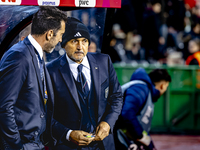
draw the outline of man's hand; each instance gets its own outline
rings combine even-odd
[[[79,130],[73,130],[70,134],[69,138],[70,140],[71,141],[78,145],[79,146],[84,146],[88,145],[93,141],[94,137],[85,137],[88,136],[92,136],[92,134]]]
[[[110,125],[106,122],[102,121],[98,126],[96,130],[96,134],[94,135],[96,135],[94,139],[94,141],[101,141],[106,137],[109,135],[110,129]]]
[[[142,138],[137,140],[138,141],[147,146],[149,146],[149,145],[151,141],[150,135],[149,137],[146,132],[147,131],[143,131],[142,135],[143,133],[143,137]]]

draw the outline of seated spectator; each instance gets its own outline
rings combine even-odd
[[[200,22],[200,4],[196,4],[196,5],[193,9],[191,18],[193,22]]]
[[[110,42],[107,52],[106,50],[106,54],[110,55],[111,59],[113,63],[117,63],[126,62],[127,60],[127,58],[125,54],[124,43],[125,37],[126,39],[126,34],[122,31],[120,25],[118,24],[114,24],[112,28],[111,40],[108,42]]]
[[[100,52],[100,50],[99,50],[97,41],[96,37],[92,36],[91,35],[91,40],[90,44],[88,48],[88,52],[94,52],[92,53],[96,52]]]
[[[180,65],[184,65],[184,61],[182,52],[174,51],[172,51],[168,53],[166,60],[167,66],[173,66]]]
[[[30,24],[24,28],[14,39],[10,44],[8,47],[8,49],[12,47],[12,46],[20,41],[22,41],[30,34],[31,30],[31,24]]]
[[[189,58],[186,59],[186,65],[199,65],[200,67],[200,39],[197,38],[189,41],[189,44],[188,49],[190,54],[191,52],[191,55],[187,57]]]
[[[145,60],[145,51],[141,46],[141,36],[137,34],[133,35],[135,34],[130,34],[130,35],[128,34],[127,36],[125,48],[126,52],[126,55],[129,61],[134,60],[138,61],[143,60]]]
[[[198,38],[200,39],[200,23],[198,22],[194,22],[192,25],[192,30],[188,33],[184,33],[183,38],[182,36],[182,40],[184,44],[183,55],[183,59],[184,57],[185,61],[190,54],[188,52],[188,42],[193,39]]]
[[[151,7],[146,9],[143,15],[143,31],[141,35],[142,35],[142,47],[144,47],[146,51],[145,56],[146,54],[146,58],[149,62],[150,63],[154,62],[154,60],[158,60],[159,58],[159,54],[158,56],[159,50],[159,45],[163,45],[165,44],[165,40],[162,36],[161,32],[160,31],[162,23],[161,21],[160,14],[162,5],[160,0],[153,0],[151,3],[152,6]]]
[[[88,48],[88,52],[90,52],[95,53],[97,49],[97,46],[95,42],[93,41],[92,40]]]
[[[31,32],[31,25],[30,23],[27,27],[22,30],[19,34],[19,41],[23,41]]]

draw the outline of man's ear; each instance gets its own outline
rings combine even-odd
[[[46,36],[46,40],[49,41],[53,36],[53,30],[49,30],[48,32],[47,30]]]
[[[164,87],[164,82],[161,81],[160,88],[162,91]]]
[[[155,86],[157,90],[161,91],[164,87],[163,82],[161,81],[156,83],[155,82]]]
[[[22,41],[27,37],[23,36],[19,39]]]

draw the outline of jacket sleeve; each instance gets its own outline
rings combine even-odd
[[[51,128],[49,131],[47,128],[46,133],[46,135],[43,140],[44,140],[45,143],[49,143],[48,146],[54,146],[54,145],[63,143],[63,141],[66,141],[66,135],[69,130],[69,129],[53,118],[54,108],[54,102],[55,98],[54,97],[53,86],[51,81],[51,77],[49,73],[49,70],[46,70],[46,77],[48,81],[48,86],[49,84],[48,90],[51,91],[49,95],[49,98],[51,98],[53,103],[49,103],[51,102],[50,99],[47,103],[48,107],[48,112],[51,117],[51,123],[49,123]],[[53,137],[53,141],[49,140],[49,137]],[[47,122],[48,124],[48,120],[47,118]],[[47,66],[48,68],[48,65]],[[48,142],[45,142],[46,141]]]
[[[109,95],[107,101],[107,105],[106,112],[104,114],[105,117],[103,117],[105,122],[106,122],[110,125],[111,131],[112,133],[113,131],[114,126],[116,122],[121,112],[123,102],[123,98],[120,84],[119,84],[117,76],[114,68],[112,63],[110,59],[110,57],[108,57],[108,61],[109,75]]]
[[[128,130],[134,138],[138,139],[142,138],[142,135],[143,129],[138,120],[136,116],[140,114],[140,112],[145,104],[147,96],[149,91],[147,86],[142,84],[136,84],[127,89],[126,93],[125,94],[124,104],[123,106],[121,115],[126,126]]]
[[[55,144],[60,144],[66,141],[66,137],[67,133],[70,129],[69,129],[54,119],[53,118],[52,125],[52,133],[54,138],[56,139],[57,143]]]
[[[3,57],[0,63],[0,121],[1,137],[5,147],[9,147],[11,149],[21,149],[23,145],[22,144],[20,136],[18,129],[18,127],[15,120],[15,115],[14,108],[15,104],[17,101],[20,90],[26,78],[26,69],[25,64],[28,64],[27,63],[25,59],[23,59],[26,57],[19,52],[15,51],[15,52],[10,53]]]

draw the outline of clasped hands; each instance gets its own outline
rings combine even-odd
[[[92,137],[93,134],[80,130],[73,130],[70,134],[70,141],[71,141],[78,145],[79,146],[84,146],[88,145],[93,141],[101,141],[106,137],[108,136],[110,131],[110,127],[109,124],[103,121],[97,126],[95,134],[95,137]],[[85,137],[87,136],[92,136],[90,137]]]

